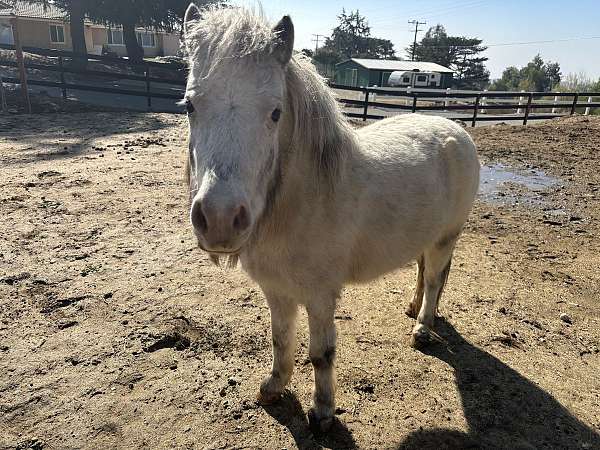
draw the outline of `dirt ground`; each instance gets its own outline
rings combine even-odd
[[[0,117],[0,449],[292,448],[439,449],[600,449],[600,239],[600,118],[568,118],[525,127],[500,125],[473,130],[483,163],[500,164],[524,176],[538,169],[559,181],[531,192],[513,181],[479,199],[458,246],[436,329],[445,341],[420,352],[408,347],[412,321],[402,313],[414,289],[415,267],[405,268],[366,285],[347,287],[335,316],[339,332],[337,418],[333,431],[326,435],[312,433],[304,416],[310,404],[312,369],[308,360],[306,316],[301,316],[296,371],[288,392],[277,405],[263,409],[253,401],[260,381],[270,368],[270,318],[262,293],[239,269],[228,271],[214,267],[196,247],[187,219],[186,190],[182,183],[185,118],[171,115],[120,113],[85,113]]]

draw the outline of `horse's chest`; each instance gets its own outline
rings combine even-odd
[[[242,267],[247,272],[250,277],[263,287],[263,289],[286,290],[295,288],[295,275],[292,268],[293,264],[288,256],[276,253],[268,254],[261,252],[255,252],[241,257]]]

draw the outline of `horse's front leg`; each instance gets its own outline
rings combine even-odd
[[[270,308],[271,317],[272,337],[273,363],[270,375],[265,378],[261,384],[258,399],[261,404],[266,405],[277,401],[280,397],[291,378],[293,371],[295,359],[296,343],[296,327],[297,305],[294,301],[288,298],[270,294],[266,294],[268,304]]]
[[[313,366],[314,371],[315,387],[313,397],[313,406],[309,412],[309,418],[311,425],[322,431],[326,431],[332,426],[335,407],[335,391],[336,387],[334,369],[334,362],[336,351],[336,331],[334,321],[335,299],[330,299],[314,305],[307,305],[310,336],[309,356]]]

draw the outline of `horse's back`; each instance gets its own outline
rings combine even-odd
[[[354,249],[355,261],[380,261],[368,271],[358,267],[351,277],[357,280],[370,278],[416,258],[429,246],[449,235],[460,231],[469,214],[478,188],[479,178],[479,164],[474,143],[466,131],[451,121],[438,117],[413,114],[386,119],[358,130],[360,150],[353,165],[350,184],[357,198],[355,213],[359,225]]]
[[[378,174],[373,178],[381,180],[382,186],[392,190],[401,189],[402,191],[420,189],[443,191],[450,196],[446,200],[463,196],[471,202],[476,194],[479,181],[479,163],[475,146],[469,134],[458,124],[442,117],[413,114],[407,114],[386,119],[365,127],[358,132],[363,159],[365,166]]]

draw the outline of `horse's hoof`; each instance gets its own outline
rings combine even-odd
[[[262,382],[257,396],[257,400],[262,406],[270,405],[276,402],[281,398],[283,391],[275,389],[273,385],[275,384],[274,380],[271,376],[267,376]]]
[[[411,347],[418,349],[423,348],[427,346],[433,342],[433,340],[429,330],[425,325],[421,324],[417,324],[413,330],[410,343]]]
[[[274,392],[265,392],[261,390],[257,394],[256,399],[257,397],[257,401],[260,405],[265,406],[271,405],[275,403],[281,399],[282,393]]]
[[[325,433],[329,431],[332,427],[334,422],[334,418],[330,416],[319,418],[315,412],[315,410],[311,408],[308,413],[308,417],[309,425],[312,431],[318,433]]]

